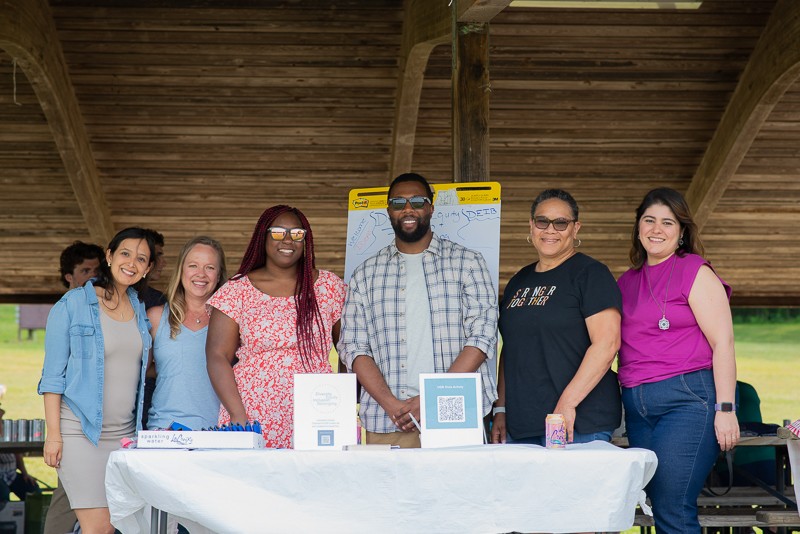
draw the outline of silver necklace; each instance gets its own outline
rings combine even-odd
[[[670,326],[670,322],[666,317],[666,313],[668,293],[669,285],[673,274],[676,261],[676,257],[674,254],[673,262],[669,277],[666,284],[664,302],[663,308],[654,295],[647,271],[647,265],[644,266],[643,269],[651,297],[657,305],[662,314],[662,318],[658,322],[659,329],[663,331],[669,330]]]

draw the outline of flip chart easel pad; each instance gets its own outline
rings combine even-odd
[[[499,287],[499,251],[501,212],[500,183],[496,182],[471,182],[461,183],[433,184],[434,194],[434,210],[431,220],[431,226],[435,235],[453,241],[482,254],[487,264],[496,295]],[[351,189],[348,205],[348,225],[346,246],[345,283],[349,282],[355,268],[391,242],[395,235],[386,210],[388,187]]]

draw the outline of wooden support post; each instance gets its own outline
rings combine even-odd
[[[489,165],[489,98],[491,90],[489,77],[488,56],[489,25],[484,22],[474,24],[458,24],[454,48],[455,65],[452,79],[453,125],[453,178],[454,182],[486,181],[490,180]]]

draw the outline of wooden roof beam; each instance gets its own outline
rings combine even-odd
[[[722,118],[687,191],[687,199],[700,230],[706,224],[767,117],[788,88],[800,75],[800,2],[793,0],[778,0],[765,28],[752,54]]]
[[[400,61],[393,133],[392,151],[390,169],[390,180],[400,174],[411,171],[420,97],[427,63],[431,52],[435,46],[449,42],[452,38],[452,14],[445,0],[406,0]],[[510,0],[458,0],[458,22],[487,22],[510,4]]]
[[[449,41],[451,32],[451,14],[446,2],[442,1],[432,2],[428,0],[406,0],[402,39],[402,44],[395,111],[391,160],[389,180],[411,170],[419,105],[425,70],[430,54],[434,47]]]
[[[510,5],[512,0],[462,0],[458,2],[458,22],[465,23],[488,23],[503,10]]]
[[[89,233],[93,240],[104,246],[115,234],[110,214],[101,186],[82,116],[66,67],[66,63],[47,0],[0,0],[0,47],[15,59],[33,87],[49,125]]]

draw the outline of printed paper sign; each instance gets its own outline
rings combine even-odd
[[[294,448],[298,450],[342,450],[342,446],[355,444],[357,439],[356,378],[354,374],[337,373],[339,374],[295,374],[294,379]]]
[[[483,444],[484,434],[482,416],[482,386],[480,373],[441,373],[441,374],[420,374],[421,438],[422,448],[428,448]]]

